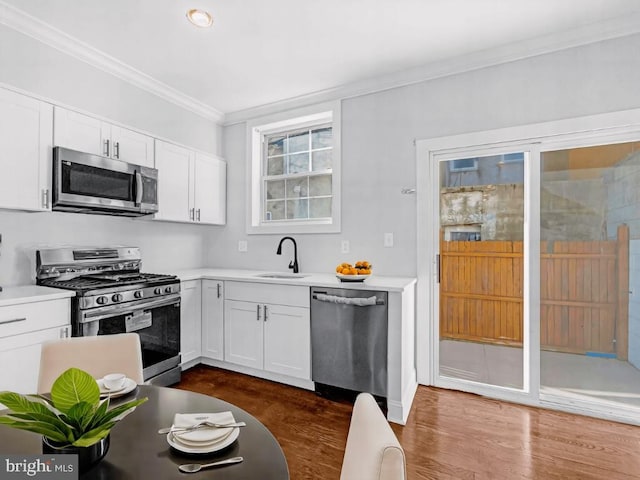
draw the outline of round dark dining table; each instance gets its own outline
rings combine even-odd
[[[196,479],[289,480],[289,475],[287,463],[280,445],[268,429],[254,417],[230,403],[205,395],[177,389],[145,385],[141,385],[131,394],[111,401],[113,405],[137,398],[147,397],[148,401],[137,407],[135,411],[118,423],[111,431],[109,450],[104,458],[91,469],[80,476],[82,480],[134,480],[144,479],[163,480],[191,478]],[[231,411],[236,421],[246,422],[246,426],[240,428],[239,437],[229,446],[217,452],[204,455],[184,454],[170,447],[165,436],[157,433],[160,428],[171,426],[175,413],[209,413]],[[0,454],[42,454],[42,436],[37,434],[0,425]],[[237,456],[244,456],[244,461],[237,464],[203,470],[193,474],[181,473],[177,466],[186,463],[207,463]]]

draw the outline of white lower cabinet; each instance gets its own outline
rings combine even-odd
[[[224,282],[220,280],[204,279],[202,283],[202,356],[211,359],[220,360],[224,360]]]
[[[309,291],[307,287],[272,285],[236,282],[226,282],[224,321],[225,351],[224,361],[256,369],[302,379],[310,380],[310,330]]]
[[[201,280],[191,280],[181,282],[181,308],[180,315],[181,362],[183,366],[189,362],[198,359],[201,355],[201,329],[202,307],[202,295]]]
[[[43,301],[33,301],[25,303],[6,304],[0,307],[0,379],[0,391],[9,390],[24,394],[37,392],[37,382],[39,373],[41,344],[46,341],[70,336],[70,302],[68,298]],[[10,287],[3,294],[12,295]]]
[[[37,382],[39,373],[41,346],[44,341],[53,340],[70,336],[70,326],[61,326],[0,339],[0,363],[3,367],[0,376],[0,391],[8,390],[24,394],[37,393]]]

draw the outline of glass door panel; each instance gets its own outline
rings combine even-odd
[[[541,242],[540,253],[540,325],[541,393],[562,395],[571,399],[640,406],[640,313],[640,302],[634,292],[640,292],[640,267],[633,267],[640,255],[640,142],[632,142],[543,152],[541,156],[540,219]]]
[[[440,232],[439,343],[439,372],[441,376],[503,387],[523,389],[523,249],[524,227],[524,152],[477,157],[458,158],[440,162],[439,227]]]

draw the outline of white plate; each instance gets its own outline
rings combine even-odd
[[[208,446],[223,442],[229,436],[233,433],[234,429],[233,427],[225,429],[223,429],[227,431],[220,436],[211,440],[196,440],[185,438],[185,435],[181,435],[180,432],[173,432],[173,440],[177,443],[190,447],[197,447],[199,448]]]
[[[185,453],[200,454],[205,454],[215,452],[224,448],[232,444],[238,437],[240,432],[240,428],[236,426],[230,434],[221,441],[205,445],[198,447],[185,445],[175,440],[172,433],[168,433],[166,438],[169,445],[177,450]]]
[[[338,273],[336,273],[337,278],[341,280],[343,282],[362,282],[367,278],[371,276],[371,274],[346,275]]]
[[[133,391],[137,387],[137,383],[133,380],[126,377],[123,388],[116,390],[109,390],[105,387],[102,379],[97,380],[98,385],[100,389],[100,396],[105,397],[116,398],[127,394]]]

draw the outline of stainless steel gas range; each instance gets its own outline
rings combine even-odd
[[[180,282],[176,276],[141,272],[141,255],[138,247],[109,247],[105,248],[67,248],[45,249],[37,251],[37,284],[76,291],[76,296],[72,299],[71,322],[73,336],[105,335],[118,333],[133,332],[139,334],[141,343],[145,382],[157,385],[169,385],[180,381]]]

